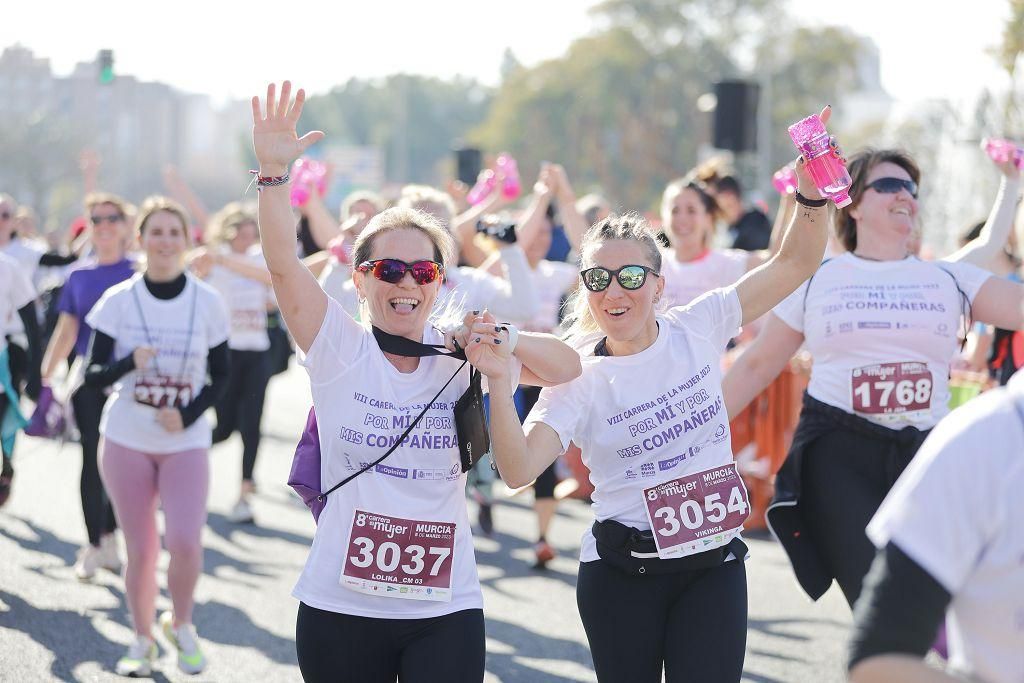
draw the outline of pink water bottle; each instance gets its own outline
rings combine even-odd
[[[502,153],[497,158],[496,163],[497,169],[504,175],[504,180],[502,190],[503,194],[506,199],[513,200],[519,196],[521,191],[521,184],[515,159],[507,153]]]
[[[302,206],[307,202],[315,190],[321,198],[326,192],[326,182],[327,166],[318,161],[300,157],[294,162],[291,173],[292,179],[292,184],[290,196],[290,202],[293,207]]]
[[[841,208],[853,202],[848,193],[852,181],[836,149],[831,146],[830,137],[818,115],[812,115],[788,127],[789,133],[795,145],[805,160],[808,173],[822,195],[833,200],[837,207]]]
[[[786,165],[774,173],[772,179],[772,183],[777,192],[782,195],[793,194],[798,186],[797,176],[792,165]]]
[[[993,161],[997,163],[1005,163],[1011,159],[1018,169],[1024,170],[1024,149],[1013,142],[1005,139],[985,139],[982,143],[983,148]]]
[[[497,181],[496,174],[490,169],[485,169],[478,178],[477,182],[467,195],[466,199],[469,204],[475,205],[480,203],[489,196],[495,189]]]

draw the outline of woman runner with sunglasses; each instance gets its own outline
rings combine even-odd
[[[184,673],[197,674],[207,666],[192,622],[195,588],[202,570],[201,531],[206,521],[211,431],[204,414],[223,393],[229,371],[229,318],[224,301],[214,289],[184,272],[184,255],[190,244],[189,222],[183,208],[165,197],[153,196],[143,202],[137,220],[137,235],[145,256],[145,271],[107,290],[85,318],[93,331],[84,383],[96,389],[114,385],[101,419],[100,471],[126,542],[125,590],[136,638],[115,668],[121,676],[149,676],[157,651],[151,635],[158,592],[156,571],[161,549],[155,510],[159,504],[164,513],[164,538],[170,557],[166,578],[173,609],[162,614],[159,621],[166,638],[176,647],[178,666]]]
[[[101,567],[118,573],[121,567],[115,535],[116,523],[114,512],[102,482],[98,465],[101,414],[108,397],[105,389],[81,385],[92,330],[84,319],[107,289],[130,278],[135,274],[133,261],[126,256],[126,248],[131,239],[127,203],[118,196],[102,193],[90,193],[84,201],[89,218],[91,243],[96,261],[93,265],[72,271],[62,289],[58,305],[59,317],[44,356],[41,373],[44,384],[49,384],[59,365],[73,353],[77,361],[69,378],[73,388],[71,404],[79,433],[83,457],[80,484],[80,494],[88,541],[76,560],[74,571],[79,580],[90,581]]]
[[[498,345],[471,345],[468,354],[495,388],[491,406],[492,449],[501,474],[511,487],[526,485],[575,440],[590,470],[596,522],[583,538],[576,598],[601,683],[650,683],[666,681],[740,681],[745,649],[747,605],[744,561],[747,549],[737,535],[750,507],[733,462],[728,421],[721,389],[720,356],[741,325],[762,315],[806,279],[820,261],[826,240],[824,207],[806,207],[798,211],[778,255],[727,288],[713,290],[687,305],[655,313],[666,286],[660,250],[649,227],[637,216],[611,217],[591,227],[582,241],[580,287],[573,308],[575,322],[570,334],[584,355],[581,378],[545,391],[522,427],[504,389],[513,380],[506,352]],[[800,167],[800,190],[811,198],[820,196]]]
[[[293,593],[300,600],[296,628],[296,646],[300,669],[306,681],[355,681],[373,683],[432,681],[478,683],[484,675],[484,623],[452,407],[468,386],[468,374],[450,359],[409,357],[382,351],[377,338],[443,345],[445,336],[430,324],[430,314],[439,293],[445,266],[454,262],[455,244],[445,227],[426,213],[396,207],[374,217],[354,243],[355,285],[365,305],[362,326],[327,295],[295,255],[287,173],[290,163],[324,134],[316,130],[299,139],[295,131],[305,98],[301,89],[292,104],[290,83],[284,82],[279,99],[274,84],[268,87],[264,110],[253,97],[254,147],[260,166],[259,226],[265,254],[281,311],[302,354],[300,362],[308,370],[319,427],[322,482],[325,490],[376,461],[398,442],[392,455],[327,496],[304,570]],[[513,352],[525,382],[547,384],[570,380],[579,373],[579,358],[573,350],[553,337],[522,333]],[[471,321],[472,345],[512,346],[516,336],[481,317]],[[426,406],[426,413],[404,440],[400,438]],[[510,399],[513,386],[503,385]]]
[[[1024,326],[1021,308],[1024,286],[998,278],[967,261],[986,262],[1008,234],[1019,189],[1019,171],[1009,164],[1000,167],[1005,177],[991,215],[987,234],[1003,237],[972,244],[947,259],[927,263],[908,253],[918,214],[919,168],[907,154],[894,150],[868,150],[854,156],[849,164],[854,202],[837,213],[837,233],[847,252],[825,262],[810,280],[773,310],[757,339],[729,370],[724,381],[729,414],[736,414],[775,377],[802,344],[814,356],[810,381],[788,458],[775,479],[775,497],[767,513],[769,526],[786,549],[802,588],[816,601],[835,579],[851,607],[857,599],[874,552],[864,528],[929,431],[948,412],[950,363],[957,349],[961,316],[1015,330]]]

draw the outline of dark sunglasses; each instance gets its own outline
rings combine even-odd
[[[94,225],[99,225],[105,222],[112,224],[114,224],[124,220],[124,216],[120,214],[116,215],[100,216],[90,216],[90,222]]]
[[[918,187],[916,183],[912,181],[893,177],[885,177],[874,180],[865,187],[873,189],[877,192],[887,194],[893,194],[897,193],[902,189],[906,189],[911,196],[916,199],[918,196]]]
[[[11,213],[7,212],[0,212],[0,219],[6,220],[11,218]]]
[[[639,265],[627,265],[615,270],[611,270],[601,267],[593,267],[579,272],[584,285],[588,290],[595,292],[603,291],[609,287],[614,276],[622,288],[628,290],[637,290],[644,286],[648,273],[657,277],[660,274],[650,267]]]
[[[403,279],[407,271],[411,272],[414,281],[419,285],[425,285],[433,282],[443,273],[443,265],[431,260],[421,260],[410,263],[395,259],[386,259],[367,260],[357,266],[357,270],[364,273],[371,272],[376,279],[392,284],[397,284]]]

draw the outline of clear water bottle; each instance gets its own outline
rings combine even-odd
[[[811,115],[789,127],[788,131],[796,147],[805,160],[808,174],[822,195],[833,200],[836,206],[840,208],[848,205],[853,201],[848,194],[852,181],[838,151],[819,116]]]

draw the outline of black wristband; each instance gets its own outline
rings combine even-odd
[[[810,208],[819,208],[823,207],[827,204],[828,200],[824,198],[817,200],[807,198],[798,191],[796,191],[794,196],[797,203]]]

